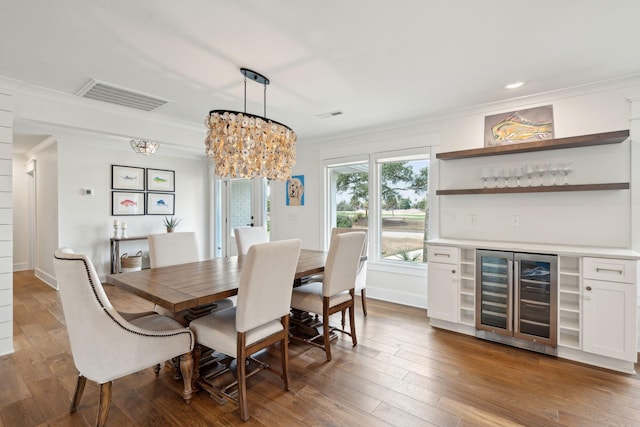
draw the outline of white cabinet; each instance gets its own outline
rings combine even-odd
[[[636,262],[629,260],[619,260],[592,258],[583,258],[583,280],[582,284],[583,306],[582,320],[583,326],[583,351],[627,361],[635,362],[637,357],[636,348]]]
[[[427,314],[432,319],[438,319],[451,322],[458,322],[458,290],[459,286],[458,255],[459,248],[441,246],[433,247],[429,246],[428,254]]]

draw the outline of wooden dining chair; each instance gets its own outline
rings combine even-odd
[[[322,315],[323,331],[322,335],[306,338],[293,337],[325,350],[327,360],[331,361],[330,332],[334,329],[351,336],[353,345],[357,345],[354,308],[356,275],[359,267],[362,250],[366,236],[366,232],[351,232],[349,233],[333,234],[328,253],[322,282],[310,282],[295,288],[292,293],[291,308]],[[329,326],[330,315],[348,309],[350,324],[350,332]],[[322,344],[317,343],[317,338],[323,337]]]
[[[149,247],[149,262],[151,268],[157,268],[177,265],[200,261],[197,237],[195,232],[173,232],[169,233],[150,234],[148,237]],[[154,310],[161,314],[172,317],[184,325],[188,324],[186,318],[188,311],[183,311],[178,313],[174,313],[156,304]],[[219,310],[233,306],[233,299],[226,299],[216,302],[210,307],[214,310]]]
[[[174,320],[155,313],[128,321],[121,316],[110,303],[92,263],[85,255],[77,254],[67,248],[60,248],[54,254],[54,267],[67,330],[74,362],[79,374],[70,412],[77,412],[87,378],[100,384],[100,399],[96,425],[104,426],[110,409],[112,381],[119,378],[158,364],[164,360],[180,357],[179,365],[184,384],[183,397],[187,404],[191,402],[193,365],[192,352],[194,345],[193,333]]]
[[[236,359],[237,381],[224,389],[213,391],[218,394],[238,402],[240,415],[243,421],[249,420],[246,383],[247,376],[246,365],[251,355],[277,342],[280,342],[281,364],[281,372],[274,371],[283,379],[285,390],[289,391],[288,364],[288,330],[292,283],[294,279],[301,246],[301,240],[285,240],[252,245],[249,249],[241,272],[238,290],[237,306],[210,314],[192,321],[190,325],[198,343],[216,350]],[[237,400],[228,390],[237,384]],[[255,361],[261,369],[271,369],[268,365]]]
[[[264,243],[269,242],[269,236],[266,227],[240,227],[234,229],[234,231],[238,252],[238,256],[243,256],[247,254],[250,246],[259,243]]]

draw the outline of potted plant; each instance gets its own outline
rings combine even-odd
[[[177,227],[181,220],[181,218],[177,218],[173,216],[171,217],[164,217],[163,222],[166,227],[168,233],[173,232],[173,230]]]

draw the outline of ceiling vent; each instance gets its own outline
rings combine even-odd
[[[171,101],[151,96],[125,88],[116,86],[112,84],[91,79],[92,80],[77,93],[78,96],[132,108],[149,112],[153,111],[171,102]]]
[[[317,114],[316,116],[320,118],[328,118],[338,116],[343,114],[343,112],[338,110],[339,111],[333,111],[325,113]]]

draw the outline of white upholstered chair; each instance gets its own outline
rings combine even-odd
[[[237,306],[225,310],[214,312],[191,322],[190,327],[193,331],[199,344],[215,349],[236,359],[239,413],[245,422],[249,417],[246,394],[246,361],[252,354],[280,341],[281,363],[281,371],[277,373],[283,378],[285,390],[289,390],[288,369],[288,328],[291,292],[301,246],[301,240],[284,240],[275,242],[252,245],[246,255],[239,282]],[[235,399],[223,390],[218,392],[227,398]],[[261,367],[271,369],[262,363]]]
[[[98,383],[100,387],[100,401],[96,424],[100,426],[105,424],[110,406],[112,381],[119,378],[152,366],[171,358],[180,356],[180,367],[184,384],[183,397],[187,403],[191,401],[193,364],[192,354],[194,339],[191,331],[172,319],[156,314],[152,314],[127,321],[113,308],[103,288],[92,263],[85,255],[77,254],[66,247],[55,251],[54,266],[74,363],[79,372],[76,388],[71,407],[71,412],[75,412],[79,405],[87,378]]]
[[[291,307],[295,309],[322,315],[323,329],[323,344],[319,344],[315,341],[319,336],[303,339],[307,343],[325,349],[327,361],[331,360],[330,335],[330,330],[338,330],[351,336],[353,345],[357,344],[355,325],[354,307],[356,278],[366,234],[365,232],[350,232],[350,233],[333,234],[328,253],[322,282],[311,282],[295,288],[292,293]],[[344,310],[349,310],[350,332],[330,327],[329,322],[330,315]]]
[[[234,229],[234,231],[238,252],[238,256],[243,256],[247,254],[250,246],[259,243],[264,243],[269,242],[269,236],[266,227],[240,227]]]
[[[173,232],[169,233],[151,234],[148,236],[150,268],[156,268],[201,261],[200,260],[197,238],[195,232]],[[156,305],[154,310],[161,314],[172,317],[184,325],[188,323],[184,316],[189,312],[173,313],[163,307]],[[226,299],[216,302],[212,308],[218,310],[230,307],[234,304],[231,299]]]

